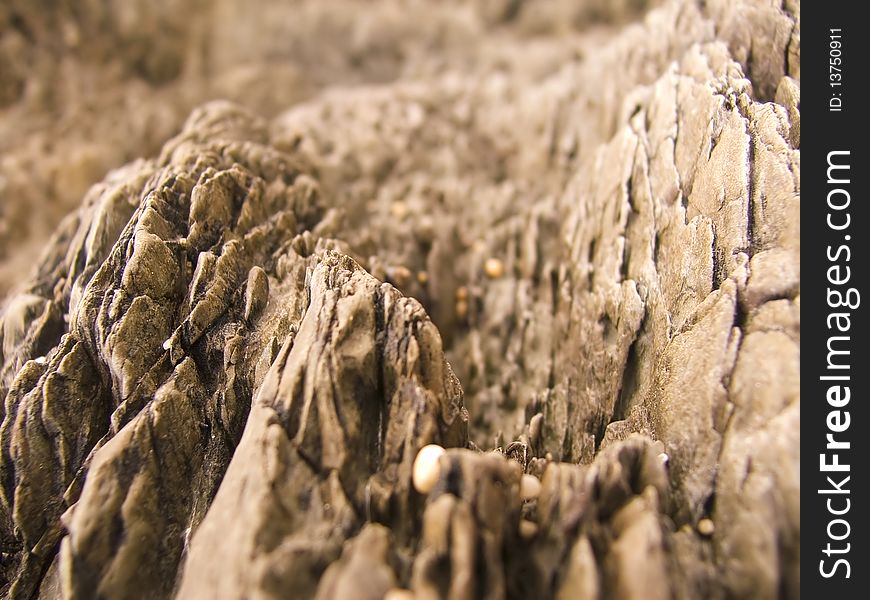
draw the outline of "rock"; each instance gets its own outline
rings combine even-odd
[[[0,289],[10,292],[0,314],[0,591],[10,598],[172,597],[243,598],[387,596],[425,598],[773,598],[799,591],[800,137],[800,10],[797,2],[588,2],[438,4],[422,18],[411,5],[259,1],[254,11],[222,0],[205,7],[191,2],[94,6],[49,18],[40,8],[17,0],[0,17],[0,122],[12,134],[0,142],[0,195],[18,200],[0,208]],[[445,449],[424,485],[415,487],[414,460],[431,443]],[[59,214],[79,203],[66,219],[29,220],[30,214]]]
[[[395,576],[389,564],[390,544],[390,530],[382,526],[370,523],[365,525],[359,535],[345,543],[341,558],[332,564],[323,575],[318,586],[316,597],[326,599],[348,597],[369,598],[373,600],[381,600],[395,584]]]
[[[348,258],[331,252],[309,273],[311,299],[295,335],[286,339],[253,404],[246,429],[207,516],[194,536],[179,593],[185,596],[240,598],[252,595],[281,595],[281,590],[293,589],[306,596],[314,592],[323,571],[338,555],[342,542],[360,525],[361,518],[390,521],[398,515],[390,507],[401,507],[398,514],[412,515],[419,498],[411,488],[411,465],[420,447],[437,442],[449,447],[465,445],[465,418],[458,385],[442,355],[438,335],[417,302],[403,297],[388,284],[380,284]],[[251,472],[251,464],[263,466]]]

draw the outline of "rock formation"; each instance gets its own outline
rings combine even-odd
[[[416,3],[303,2],[286,9],[264,0],[258,22],[271,37],[252,47],[248,64],[218,44],[245,30],[229,3],[188,0],[177,14],[160,3],[57,13],[14,0],[0,17],[11,28],[0,35],[3,119],[24,144],[3,143],[0,253],[41,232],[22,228],[30,195],[66,207],[64,172],[93,183],[76,209],[58,225],[30,276],[18,278],[0,312],[0,592],[11,598],[745,598],[799,597],[800,85],[800,4],[791,1],[541,2],[437,3],[421,21]],[[46,75],[66,71],[134,82],[95,101],[106,113],[92,115],[94,170],[116,167],[102,178],[69,166],[84,155],[39,153],[38,98],[62,92]],[[431,442],[446,447],[433,490],[421,494],[410,482],[416,452]],[[172,138],[142,141],[148,118],[171,130],[189,106],[219,95],[232,97],[199,105]],[[289,60],[265,61],[279,34],[298,31]],[[79,50],[66,64],[46,38],[53,32]],[[62,150],[83,140],[80,124],[56,133]],[[118,47],[122,75],[95,66]],[[533,495],[523,492],[525,474],[541,481]],[[129,116],[134,134],[107,119]],[[137,89],[140,104],[122,108]]]

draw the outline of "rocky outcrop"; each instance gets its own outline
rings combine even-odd
[[[0,587],[12,598],[264,597],[371,598],[770,598],[799,596],[800,249],[799,6],[787,4],[672,1],[650,10],[642,22],[621,28],[575,30],[553,42],[560,2],[536,13],[522,3],[485,2],[471,13],[436,12],[432,26],[465,16],[486,35],[467,55],[442,39],[443,66],[417,53],[389,83],[324,90],[268,119],[226,100],[202,105],[161,149],[109,173],[56,230],[31,278],[7,298],[0,320]],[[416,452],[432,442],[445,447],[433,488],[424,494],[411,484]],[[149,85],[181,85],[187,75],[181,70]],[[602,12],[591,2],[582,18],[620,19]],[[516,40],[540,40],[535,54]]]

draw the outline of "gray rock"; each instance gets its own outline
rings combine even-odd
[[[343,597],[408,593],[418,598],[773,598],[799,595],[800,93],[799,4],[761,2],[566,3],[480,2],[464,10],[447,2],[420,20],[406,4],[299,3],[293,11],[263,0],[252,11],[219,1],[194,19],[187,2],[172,14],[160,3],[47,17],[27,3],[15,3],[19,23],[38,33],[26,41],[19,26],[0,30],[0,100],[18,143],[0,162],[0,193],[22,201],[0,207],[0,253],[17,246],[35,270],[18,281],[0,313],[0,588],[10,598]],[[108,91],[72,101],[93,102],[95,115],[79,120],[72,108],[45,130],[32,125],[67,78],[56,73],[51,35],[74,47],[87,35],[98,38],[91,52],[70,57],[70,71]],[[425,496],[410,485],[416,451],[431,442],[446,447],[435,488]],[[31,199],[57,211],[81,203],[63,222],[20,227]],[[538,498],[518,497],[523,473],[541,480]],[[40,261],[26,255],[28,238],[45,247]],[[239,102],[209,102],[182,116],[219,92]],[[42,154],[37,129],[57,144]],[[101,65],[117,47],[115,72]]]

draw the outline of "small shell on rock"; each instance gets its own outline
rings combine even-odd
[[[468,304],[466,300],[457,300],[455,307],[455,313],[457,318],[463,319],[467,316],[468,312]]]
[[[436,444],[429,444],[420,449],[413,464],[412,471],[412,481],[414,486],[417,491],[423,494],[428,494],[434,487],[440,476],[440,466],[439,462],[440,458],[445,452],[444,448]]]
[[[388,266],[386,269],[386,274],[389,280],[395,285],[399,287],[402,287],[408,284],[412,276],[411,270],[401,264],[397,266]]]
[[[703,518],[698,522],[697,529],[699,533],[703,536],[707,537],[712,536],[715,530],[715,526],[712,520],[708,518]]]
[[[407,216],[408,212],[408,207],[404,202],[400,201],[396,201],[391,204],[390,209],[392,216],[399,220],[403,219]]]
[[[519,533],[522,538],[527,540],[533,538],[538,532],[538,525],[532,521],[525,519],[521,519],[519,525]]]
[[[541,484],[537,477],[527,474],[523,474],[520,483],[520,495],[523,500],[529,500],[537,498],[541,490]]]
[[[491,279],[496,279],[502,277],[505,271],[503,262],[496,258],[488,258],[484,264],[484,271],[487,277]]]
[[[384,600],[414,600],[416,597],[413,591],[408,589],[396,588],[391,588],[384,596]]]

